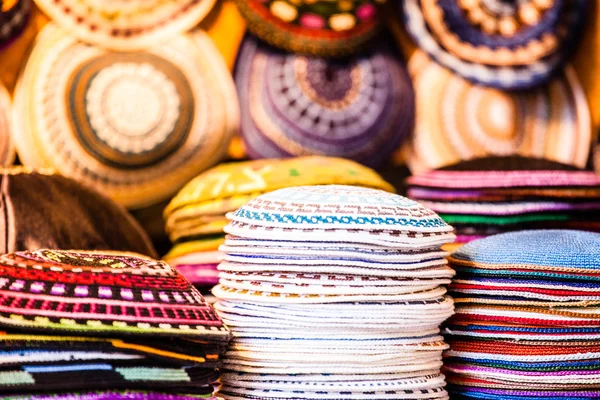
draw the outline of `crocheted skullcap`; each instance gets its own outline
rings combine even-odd
[[[214,165],[225,155],[232,134],[238,129],[239,113],[235,90],[229,71],[209,38],[201,31],[175,37],[168,42],[142,52],[113,52],[82,43],[54,24],[49,24],[40,34],[17,86],[15,98],[15,141],[21,161],[27,166],[55,168],[62,174],[76,179],[96,188],[129,208],[139,208],[165,201],[197,174]]]
[[[99,46],[115,50],[138,50],[150,48],[161,42],[169,40],[197,25],[208,13],[215,4],[215,0],[174,0],[166,2],[162,0],[137,0],[133,1],[111,0],[35,0],[38,6],[55,21],[79,39]]]
[[[281,52],[268,47],[248,36],[243,43],[237,62],[235,78],[240,98],[242,118],[241,131],[248,155],[252,158],[276,158],[307,155],[323,155],[348,158],[373,167],[385,162],[398,145],[412,130],[414,118],[414,95],[411,82],[402,63],[386,43],[380,42],[367,51],[349,59],[335,61]]]
[[[498,0],[470,1],[405,0],[400,2],[408,31],[418,45],[439,63],[467,79],[484,85],[505,89],[520,89],[532,87],[547,82],[562,65],[578,40],[587,10],[588,0],[551,0],[547,1],[527,0],[518,2]]]
[[[249,30],[259,38],[274,46],[291,52],[323,56],[344,56],[354,53],[374,37],[383,23],[377,6],[378,0],[364,0],[342,1],[320,0],[311,1],[305,0],[296,1],[288,0],[236,0],[239,10],[246,20]]]
[[[547,87],[526,91],[508,92],[471,83],[432,60],[424,52],[418,51],[411,58],[409,65],[415,88],[417,113],[414,135],[410,143],[405,146],[404,153],[407,164],[413,173],[419,173],[457,163],[462,160],[490,156],[505,156],[517,154],[529,157],[543,158],[584,168],[588,158],[591,136],[591,119],[587,101],[574,69],[569,66],[559,75],[548,83]]]

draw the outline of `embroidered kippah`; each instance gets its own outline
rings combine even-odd
[[[272,45],[291,52],[302,53],[323,56],[342,56],[351,54],[355,52],[373,38],[383,23],[377,6],[378,0],[339,1],[321,0],[302,0],[298,1],[284,0],[236,0],[239,10],[246,20],[249,30],[256,36]]]
[[[13,141],[11,135],[11,118],[12,106],[10,96],[6,88],[0,82],[0,166],[8,166],[13,163],[15,156],[15,151]]]
[[[112,253],[48,250],[13,253],[0,257],[0,325],[8,328],[44,331],[50,330],[72,334],[109,335],[127,334],[140,336],[157,335],[227,341],[230,335],[219,318],[196,289],[166,263],[132,255]]]
[[[402,140],[412,132],[414,117],[414,95],[410,79],[404,67],[387,43],[383,41],[361,54],[344,60],[330,60],[308,57],[276,51],[247,36],[242,45],[236,67],[235,79],[240,99],[242,119],[241,133],[249,156],[253,158],[276,158],[309,155],[325,155],[352,159],[366,165],[375,166],[384,163]]]
[[[418,45],[439,63],[468,79],[484,85],[505,89],[519,89],[532,87],[546,82],[559,69],[570,54],[580,35],[585,18],[588,4],[588,0],[552,0],[546,1],[530,0],[511,2],[498,0],[470,1],[405,0],[400,2],[408,31]]]
[[[6,0],[0,3],[0,49],[8,44],[21,33],[27,22],[31,11],[31,0]]]
[[[314,230],[315,236],[326,235],[327,230],[346,230],[350,236],[364,237],[362,243],[381,240],[404,242],[399,236],[414,237],[416,241],[429,238],[434,241],[452,236],[452,228],[434,213],[409,199],[379,190],[339,185],[285,188],[265,194],[249,202],[227,217],[233,222],[225,231],[232,234],[239,229],[249,229],[276,234],[277,230],[282,229],[281,238],[287,236],[287,229],[298,230],[297,232],[290,231],[290,235],[297,234],[297,240],[306,240],[310,235],[309,231]]]
[[[409,69],[413,79],[418,110],[414,134],[403,150],[404,157],[411,171],[415,174],[447,166],[466,160],[490,156],[508,156],[517,154],[527,157],[542,158],[583,168],[587,163],[591,138],[591,116],[583,89],[573,68],[568,66],[544,87],[533,90],[508,92],[471,83],[432,60],[423,51],[417,51],[410,60]]]
[[[231,76],[219,53],[205,33],[199,31],[174,37],[169,41],[142,52],[112,52],[77,41],[61,28],[51,24],[40,33],[17,87],[15,97],[16,132],[14,137],[21,161],[27,166],[56,168],[60,173],[94,187],[129,208],[141,208],[166,200],[197,174],[217,163],[225,154],[232,134],[238,129],[238,106]]]
[[[178,34],[185,32],[197,25],[213,7],[215,0],[176,0],[167,2],[160,0],[141,0],[124,2],[119,0],[35,0],[38,6],[59,24],[79,39],[99,46],[117,50],[139,50],[149,48],[161,42],[171,40]]]
[[[149,238],[139,225],[127,211],[98,192],[75,181],[56,174],[51,171],[35,171],[20,166],[0,170],[0,207],[3,211],[0,215],[0,254],[10,253],[24,250],[37,250],[41,248],[93,250],[114,250],[129,251],[155,257],[156,252]]]

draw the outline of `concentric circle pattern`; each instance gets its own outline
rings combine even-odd
[[[215,4],[215,0],[173,0],[169,1],[159,0],[35,0],[38,6],[62,27],[67,29],[81,40],[114,50],[139,50],[149,48],[160,42],[165,41],[196,26],[207,14]]]
[[[401,2],[408,31],[421,48],[431,55],[436,61],[466,78],[475,82],[504,89],[520,89],[535,86],[548,81],[556,70],[562,65],[577,41],[589,2],[585,0],[527,0],[519,1],[487,0],[472,1],[407,0]]]
[[[262,45],[248,36],[242,46],[237,65],[236,79],[242,110],[242,133],[250,158],[276,158],[306,155],[325,155],[349,158],[370,166],[381,164],[412,129],[414,118],[414,95],[411,82],[403,66],[390,49],[381,44],[360,56],[343,61],[334,61],[279,52]]]
[[[567,67],[564,73],[552,80],[547,87],[534,90],[509,92],[474,84],[434,62],[425,53],[418,51],[410,60],[409,67],[415,87],[417,110],[416,125],[412,143],[405,148],[405,158],[412,172],[418,173],[456,163],[460,161],[491,155],[502,156],[516,154],[530,157],[543,158],[583,168],[587,161],[591,136],[591,117],[584,93],[575,72],[571,67]]]
[[[383,23],[380,19],[380,14],[377,5],[381,0],[236,0],[239,10],[246,20],[249,30],[261,39],[276,47],[292,52],[322,56],[345,56],[354,53],[374,37]]]
[[[10,118],[12,107],[9,94],[6,88],[0,83],[0,166],[8,166],[13,163],[15,156],[15,151],[13,142],[11,136],[11,118]]]
[[[178,36],[167,44],[154,47],[146,52],[124,53],[112,52],[77,41],[60,28],[50,24],[40,35],[18,85],[15,99],[17,132],[15,138],[22,162],[33,167],[54,167],[63,174],[95,187],[130,208],[147,206],[168,198],[199,173],[218,162],[225,153],[231,135],[238,128],[239,114],[234,85],[224,63],[208,37],[199,31],[186,36]]]

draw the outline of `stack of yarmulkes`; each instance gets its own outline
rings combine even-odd
[[[458,235],[457,242],[466,242],[493,234],[529,228],[549,228],[600,231],[600,179],[592,172],[545,160],[514,157],[477,159],[409,178],[408,195],[435,211],[448,223],[454,226]]]
[[[442,285],[448,284],[454,273],[448,266],[440,246],[453,240],[452,229],[433,212],[406,198],[378,190],[347,186],[330,185],[297,187],[278,190],[258,197],[228,216],[232,222],[224,229],[230,234],[221,250],[225,251],[224,262],[219,266],[221,281],[212,291],[218,299],[215,308],[232,331],[234,338],[224,359],[224,372],[219,394],[228,399],[250,398],[271,399],[362,399],[366,398],[447,399],[444,378],[440,373],[442,349],[448,348],[439,334],[439,325],[453,313],[453,302]]]
[[[370,169],[354,162],[340,158],[309,156],[286,160],[276,159],[224,164],[214,168],[200,175],[187,184],[170,203],[164,213],[167,230],[174,246],[164,259],[193,283],[202,287],[211,287],[218,283],[217,268],[221,254],[217,248],[226,241],[223,228],[228,222],[225,214],[238,208],[250,200],[262,194],[284,187],[320,184],[338,184],[353,185],[394,191],[393,187],[387,183],[376,173]]]
[[[2,369],[0,383],[0,396],[30,393],[26,398],[43,398],[57,392],[56,398],[81,399],[164,399],[211,398],[214,384],[218,377],[216,367],[229,339],[229,333],[220,319],[197,291],[180,275],[163,262],[124,253],[113,253],[41,250],[15,253],[0,257],[0,333],[0,362]]]
[[[444,1],[426,0],[400,0],[406,23],[406,28],[418,45],[442,65],[475,82],[505,89],[521,89],[545,83],[560,68],[578,41],[589,4],[589,0],[531,0],[509,1],[497,0],[475,1],[451,0]]]
[[[457,270],[457,276],[450,287],[457,304],[456,315],[449,321],[446,330],[451,348],[445,354],[444,370],[448,379],[450,394],[462,399],[595,399],[600,390],[600,234],[566,230],[535,230],[502,234],[472,242],[464,246],[450,257],[451,266]]]

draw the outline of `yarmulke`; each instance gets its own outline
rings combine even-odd
[[[510,264],[512,268],[516,268],[520,265],[525,266],[532,266],[547,267],[552,269],[587,268],[591,270],[600,269],[600,248],[598,244],[600,240],[600,234],[588,232],[572,231],[551,230],[547,231],[524,231],[498,235],[488,238],[472,242],[462,247],[451,255],[451,262],[463,265],[483,264],[500,265]]]
[[[49,329],[76,334],[96,334],[164,335],[175,337],[201,338],[227,342],[229,334],[220,319],[197,291],[180,275],[163,262],[128,254],[53,250],[38,251],[13,253],[0,257],[1,274],[5,282],[0,292],[6,300],[0,312],[0,325],[9,328],[18,328],[41,331]]]
[[[8,44],[21,33],[29,18],[28,18],[31,11],[31,0],[8,0],[0,3],[0,49]]]
[[[50,171],[32,171],[20,166],[0,171],[0,207],[3,211],[0,217],[0,254],[26,250],[36,250],[41,248],[91,250],[117,250],[135,252],[155,257],[156,252],[149,238],[139,225],[126,210],[96,191],[70,179],[54,174]]]
[[[136,208],[152,205],[168,198],[199,173],[218,162],[225,153],[231,136],[238,127],[238,107],[231,77],[222,59],[208,37],[200,31],[175,37],[167,43],[157,45],[144,52],[127,53],[111,52],[79,42],[51,23],[40,34],[16,89],[15,102],[15,140],[21,161],[27,166],[56,168],[61,174],[74,178],[96,188],[127,207]]]
[[[241,131],[248,155],[252,158],[273,158],[306,155],[325,155],[349,158],[371,166],[385,162],[401,141],[412,132],[414,117],[414,95],[410,78],[401,62],[385,42],[378,43],[369,50],[354,57],[338,61],[306,57],[274,50],[248,36],[243,43],[238,57],[235,78],[240,98],[242,118]]]
[[[220,280],[213,293],[217,299],[215,309],[230,328],[234,337],[223,360],[220,394],[229,399],[245,398],[276,399],[322,399],[407,398],[447,399],[444,377],[440,374],[441,352],[448,348],[439,334],[439,324],[453,313],[453,302],[443,285],[448,284],[454,272],[447,267],[441,245],[452,241],[451,229],[428,210],[406,198],[375,189],[340,185],[287,187],[259,196],[227,216],[232,222],[224,229],[231,233],[220,248],[224,260],[218,267]]]
[[[595,173],[552,161],[511,156],[513,157],[487,157],[468,161],[408,178],[408,195],[439,214],[446,222],[455,226],[458,242],[465,242],[503,232],[537,228],[556,229],[575,229],[600,232],[600,179]]]
[[[9,93],[2,83],[0,81],[0,166],[9,166],[14,162],[15,152],[13,141],[11,135],[11,122],[12,104]]]
[[[245,162],[222,164],[201,174],[188,183],[175,197],[164,211],[167,232],[175,245],[164,258],[192,282],[200,286],[214,286],[218,280],[216,266],[220,261],[221,254],[217,249],[224,241],[223,227],[228,223],[225,214],[236,209],[252,199],[264,193],[285,187],[315,184],[343,184],[377,188],[389,191],[395,191],[393,187],[386,182],[374,171],[353,161],[340,158],[316,156],[308,156],[288,159],[268,159]]]
[[[170,215],[183,207],[191,205],[204,205],[208,207],[209,203],[222,201],[222,205],[236,196],[248,195],[249,199],[261,194],[286,187],[323,184],[333,184],[352,185],[376,188],[393,192],[393,187],[382,179],[376,172],[353,161],[341,158],[313,156],[285,159],[267,159],[244,162],[221,164],[199,175],[183,187],[165,210],[165,216]],[[246,202],[235,207],[222,207],[227,211],[233,211]]]
[[[161,0],[128,1],[110,0],[97,1],[91,0],[35,0],[37,5],[55,21],[74,35],[80,40],[104,47],[116,50],[140,50],[152,47],[163,41],[167,41],[197,25],[211,9],[216,0],[178,0],[166,2]]]
[[[522,89],[545,83],[562,65],[578,40],[585,18],[588,4],[587,0],[562,1],[558,0],[543,1],[529,0],[516,3],[496,0],[486,1],[463,1],[407,0],[401,2],[407,29],[417,44],[439,63],[468,79],[484,85],[506,89]]]
[[[429,243],[434,246],[441,241],[444,242],[453,237],[452,228],[434,213],[411,200],[397,195],[378,190],[338,185],[325,185],[321,186],[284,188],[261,196],[249,202],[235,212],[227,214],[232,223],[225,228],[225,232],[241,236],[245,232],[255,232],[248,236],[258,239],[312,241],[332,241],[334,236],[328,232],[337,232],[344,240],[353,243],[385,244],[391,247],[407,247]]]
[[[342,56],[354,53],[374,37],[383,23],[377,6],[378,0],[339,1],[317,0],[313,1],[267,0],[236,0],[239,10],[246,20],[249,29],[253,34],[272,45],[291,52],[309,54],[321,56]]]
[[[465,160],[488,156],[504,156],[517,154],[528,157],[544,158],[583,168],[587,164],[591,138],[591,119],[586,97],[573,68],[569,66],[545,87],[533,90],[509,92],[473,84],[433,61],[422,52],[418,50],[411,58],[409,65],[416,92],[417,115],[414,136],[404,149],[404,157],[411,171],[416,174],[446,166]]]
[[[456,313],[447,324],[446,333],[451,348],[444,353],[445,361],[444,372],[449,380],[449,393],[461,397],[472,394],[475,398],[559,398],[568,394],[574,398],[587,398],[590,392],[595,393],[600,379],[600,293],[596,282],[600,277],[600,234],[569,230],[532,230],[497,235],[465,244],[448,259],[458,274],[449,287],[457,301]],[[486,388],[493,388],[498,396],[486,396]],[[526,397],[521,396],[520,390],[527,390]]]

